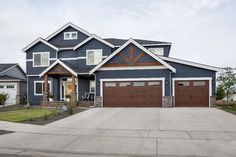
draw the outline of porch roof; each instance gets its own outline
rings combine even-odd
[[[78,72],[77,68],[74,67],[68,63],[62,61],[58,59],[57,60],[42,72],[39,76],[40,77],[44,76],[47,72],[48,72],[54,67],[58,64],[60,65],[68,71],[73,75],[77,77],[77,70]]]

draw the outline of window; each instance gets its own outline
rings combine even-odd
[[[0,85],[0,89],[3,89],[5,87],[2,85]]]
[[[189,86],[190,84],[191,83],[186,81],[184,82],[178,82],[178,86]]]
[[[35,81],[34,84],[34,95],[43,95],[44,89],[44,81]],[[51,94],[52,91],[51,90],[51,81],[47,82],[49,83],[48,86],[48,90]]]
[[[157,55],[164,55],[164,48],[158,48],[154,47],[156,48],[148,48],[148,50]]]
[[[193,86],[205,86],[205,81],[194,81],[193,84]]]
[[[124,87],[130,86],[132,84],[129,82],[121,82],[120,81],[119,86]]]
[[[40,67],[49,66],[49,52],[35,52],[37,53],[33,53],[33,66],[36,67]]]
[[[116,83],[107,83],[109,82],[105,83],[105,87],[115,87],[116,85]]]
[[[160,82],[148,82],[148,86],[159,86],[160,84]]]
[[[64,32],[64,40],[73,40],[79,38],[77,36],[77,32]]]
[[[133,86],[145,86],[145,82],[133,82]]]
[[[96,49],[92,50],[88,50],[86,51],[87,59],[87,65],[96,65],[102,61],[102,49]]]
[[[90,80],[90,93],[94,93],[95,91],[95,81],[94,80]]]
[[[7,88],[10,89],[14,89],[14,85],[7,85]]]

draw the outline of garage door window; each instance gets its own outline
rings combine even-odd
[[[7,85],[7,89],[14,89],[14,85]]]
[[[116,85],[116,83],[105,83],[105,87],[115,87]]]
[[[0,89],[3,89],[5,87],[2,85],[0,85]]]
[[[205,86],[205,82],[203,81],[194,81],[193,84],[193,86]]]
[[[160,82],[148,82],[148,86],[159,86],[160,84]]]
[[[131,83],[129,82],[121,82],[120,81],[119,86],[123,87],[127,87],[131,85]]]
[[[145,82],[133,82],[133,86],[145,86]]]
[[[190,84],[190,82],[185,82],[187,81],[183,82],[178,82],[178,86],[189,86]]]

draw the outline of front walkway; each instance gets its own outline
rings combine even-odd
[[[169,156],[173,155],[186,156],[190,155],[201,156],[235,156],[236,152],[236,116],[214,108],[94,108],[61,120],[44,126],[35,126],[24,124],[15,124],[4,122],[0,122],[0,129],[16,131],[16,133],[0,135],[0,149],[1,153],[8,153],[26,155],[37,154],[55,156],[95,156],[99,155],[106,156]]]

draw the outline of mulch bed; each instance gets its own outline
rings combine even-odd
[[[40,118],[34,119],[30,121],[23,121],[19,123],[23,123],[28,124],[41,125],[45,125],[61,119],[68,117],[74,114],[82,112],[89,109],[90,108],[80,107],[75,107],[73,110],[73,114],[70,114],[68,111],[62,112],[60,114],[52,116],[49,116],[47,120],[43,119],[45,118]]]

